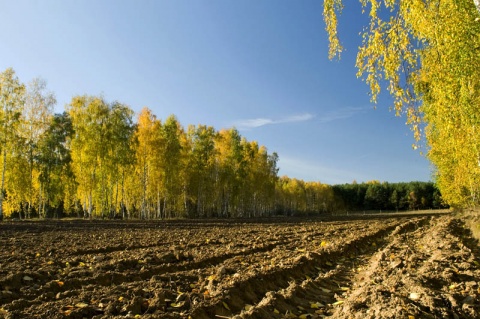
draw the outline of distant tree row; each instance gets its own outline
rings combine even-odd
[[[391,183],[385,182],[381,183],[378,181],[372,181],[360,184],[356,183],[339,185],[334,185],[332,188],[335,200],[335,210],[344,210],[357,211],[376,210],[399,211],[426,209],[437,209],[446,207],[439,191],[433,183],[429,182]]]
[[[165,218],[256,217],[330,212],[345,209],[395,209],[399,210],[438,207],[440,202],[439,194],[431,183],[389,184],[372,183],[335,186],[277,176],[278,155],[268,153],[266,148],[243,138],[235,128],[217,131],[213,127],[202,125],[183,127],[172,114],[163,123],[147,108],[142,109],[137,118],[130,107],[118,102],[109,103],[99,96],[74,96],[63,114],[53,114],[53,107],[56,102],[53,94],[47,91],[45,82],[37,79],[26,86],[19,81],[12,69],[6,69],[0,76],[0,216],[17,216],[21,218],[63,216],[67,215],[90,218],[131,218],[154,219]]]

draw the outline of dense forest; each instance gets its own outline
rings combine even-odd
[[[398,210],[436,208],[441,206],[441,196],[432,183],[391,184],[375,182],[360,184],[330,186],[319,182],[310,182],[278,176],[278,154],[269,154],[266,147],[245,139],[235,128],[218,130],[206,125],[190,125],[185,129],[173,115],[162,121],[146,107],[136,116],[130,107],[118,102],[109,103],[99,96],[74,96],[63,114],[53,114],[54,95],[47,91],[45,82],[37,78],[26,86],[20,82],[11,68],[0,74],[1,111],[0,142],[1,191],[0,196],[0,216],[25,218],[73,216],[91,218],[140,218],[145,219],[174,218],[253,217],[318,213],[351,210]]]

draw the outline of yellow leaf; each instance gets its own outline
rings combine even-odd
[[[231,309],[230,308],[226,302],[222,302],[223,306],[228,310],[231,311]]]
[[[171,303],[171,306],[175,308],[179,308],[183,306],[185,303],[185,301],[180,301],[182,302],[175,303]]]
[[[332,304],[334,306],[340,305],[344,303],[344,301],[340,300]]]
[[[315,302],[311,303],[311,308],[314,309],[318,309],[322,307],[324,307],[324,305],[322,303],[318,302]]]
[[[320,245],[322,247],[324,247],[328,245],[329,244],[325,241],[322,241]]]
[[[273,312],[276,314],[280,314],[279,310],[278,310],[275,308]]]
[[[40,253],[36,253],[35,257],[40,257],[41,256]]]
[[[122,297],[121,295],[118,299],[118,301],[123,301],[124,299],[123,295]]]
[[[216,276],[214,275],[210,275],[207,279],[210,281],[212,281],[216,279]]]
[[[246,304],[244,308],[247,312],[248,311],[252,309],[254,307],[252,305],[248,304]]]

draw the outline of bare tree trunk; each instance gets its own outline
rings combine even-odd
[[[4,149],[2,153],[3,155],[3,164],[1,181],[0,194],[0,220],[4,219],[3,218],[3,209],[4,191],[5,178],[6,166],[6,147],[4,144]]]

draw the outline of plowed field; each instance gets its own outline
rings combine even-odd
[[[0,222],[0,318],[325,318],[479,318],[480,304],[480,249],[461,220],[447,214],[421,215],[396,215],[386,216],[363,216],[309,219],[283,219],[256,221],[174,221],[168,222],[76,221]]]

